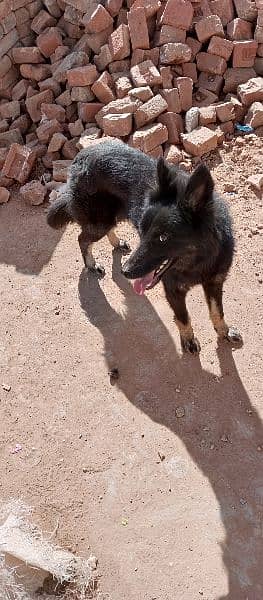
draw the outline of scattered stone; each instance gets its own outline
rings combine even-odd
[[[175,409],[175,413],[177,418],[181,418],[185,416],[185,411],[184,407],[180,407],[180,406]]]
[[[20,188],[20,194],[25,201],[31,205],[34,206],[40,205],[44,202],[46,194],[46,187],[36,180],[32,180]]]
[[[256,188],[257,191],[261,192],[263,188],[263,173],[259,174],[256,174],[249,177],[248,176],[248,181],[252,187]]]
[[[9,190],[3,187],[0,187],[0,204],[2,204],[7,203],[10,197],[10,194]]]

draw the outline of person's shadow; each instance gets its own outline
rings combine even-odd
[[[12,197],[7,204],[0,205],[0,262],[9,265],[14,265],[17,271],[27,274],[39,275],[45,265],[49,263],[56,247],[64,232],[64,228],[58,231],[47,226],[46,219],[46,215],[42,205],[33,207],[25,203],[23,199],[19,197],[17,191],[17,197]]]
[[[166,427],[182,440],[194,462],[209,481],[217,497],[226,534],[222,548],[223,558],[228,575],[229,591],[228,596],[221,596],[221,600],[263,600],[263,546],[261,506],[263,485],[262,464],[262,455],[259,450],[263,440],[263,427],[257,412],[251,404],[235,366],[231,348],[226,344],[219,345],[217,350],[221,371],[220,378],[202,369],[199,358],[178,355],[172,337],[146,297],[138,298],[120,272],[120,258],[114,252],[113,261],[113,279],[125,295],[126,311],[123,317],[110,307],[97,279],[83,270],[79,282],[79,293],[81,305],[90,323],[98,328],[104,339],[105,359],[109,369],[118,368],[120,376],[116,383],[127,399],[156,422]],[[203,431],[204,422],[209,429],[210,439],[214,441],[214,449],[204,448]],[[178,402],[177,388],[181,388],[180,403],[184,408],[186,418],[176,419],[175,407]]]

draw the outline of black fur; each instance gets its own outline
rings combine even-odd
[[[168,165],[163,159],[155,160],[121,142],[106,141],[80,152],[73,161],[68,182],[58,199],[50,206],[47,219],[52,228],[62,226],[70,221],[75,221],[83,228],[79,240],[83,255],[86,247],[101,238],[121,220],[128,219],[140,233],[140,244],[123,266],[123,274],[130,279],[143,278],[149,273],[158,269],[163,262],[169,260],[168,267],[156,281],[162,280],[168,300],[174,311],[184,349],[194,352],[199,351],[199,345],[193,334],[185,303],[186,292],[194,285],[202,283],[211,313],[211,317],[219,335],[240,340],[239,335],[228,328],[224,322],[222,303],[222,287],[232,262],[234,247],[231,220],[225,203],[214,191],[214,184],[208,169],[201,164],[191,176],[175,166]]]

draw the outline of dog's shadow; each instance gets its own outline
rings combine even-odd
[[[113,263],[113,279],[125,295],[126,311],[123,317],[112,308],[107,301],[98,281],[84,270],[79,279],[79,293],[81,305],[90,323],[97,327],[103,336],[106,361],[109,369],[118,368],[120,376],[116,384],[130,402],[156,422],[166,427],[182,440],[194,462],[209,481],[217,497],[226,534],[222,550],[229,583],[229,592],[227,596],[221,596],[221,600],[263,600],[263,572],[262,568],[263,548],[262,525],[259,508],[262,503],[262,456],[258,449],[263,440],[263,428],[259,417],[251,403],[238,374],[233,358],[231,347],[226,344],[218,346],[217,351],[221,372],[220,378],[202,368],[198,358],[178,355],[172,337],[146,297],[138,298],[120,272],[120,260],[114,252]],[[180,405],[184,406],[186,419],[177,419],[175,413],[175,407],[178,402],[176,388],[180,388]],[[204,424],[209,431],[209,439],[213,441],[212,449],[203,445]]]

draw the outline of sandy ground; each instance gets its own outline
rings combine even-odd
[[[197,288],[188,299],[194,327],[202,347],[200,358],[182,356],[177,331],[161,285],[143,298],[137,297],[120,273],[120,255],[113,254],[105,241],[97,245],[97,254],[106,266],[106,278],[101,281],[83,271],[77,241],[77,228],[72,226],[58,234],[47,227],[43,207],[28,208],[17,196],[0,209],[0,291],[1,295],[0,346],[1,473],[0,494],[1,498],[20,497],[35,508],[35,517],[45,531],[52,531],[58,523],[56,542],[86,557],[92,551],[99,559],[99,598],[107,600],[263,600],[263,552],[262,519],[263,496],[262,307],[262,200],[247,184],[246,177],[262,170],[262,139],[247,138],[245,145],[237,141],[209,158],[217,184],[231,205],[237,234],[237,251],[234,265],[225,288],[225,311],[227,320],[241,329],[244,339],[244,347],[235,351],[226,343],[218,347],[201,291]],[[112,386],[107,372],[115,366],[119,369],[120,379]],[[135,245],[134,233],[125,226],[130,242]],[[17,442],[23,449],[15,455],[10,452]]]

